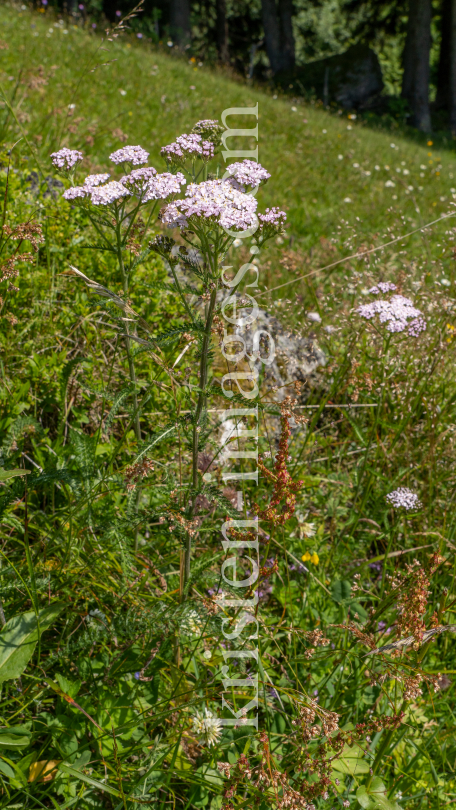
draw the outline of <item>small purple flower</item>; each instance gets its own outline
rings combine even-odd
[[[136,680],[139,680],[141,676],[141,673],[138,671],[134,673],[134,676]]]
[[[116,10],[115,14],[117,17],[121,17],[121,12],[120,10]]]
[[[143,38],[143,34],[139,32],[138,34],[137,32],[137,37],[138,39],[142,39]]]
[[[97,24],[96,23],[92,23],[92,29],[96,29],[97,28]]]
[[[47,6],[48,4],[48,0],[41,0],[43,6]]]
[[[380,562],[374,562],[369,564],[369,568],[372,570],[380,572],[382,571],[382,563]]]
[[[80,3],[78,6],[79,10],[83,11],[85,8],[84,4]]]
[[[377,630],[380,632],[384,631],[386,627],[386,622],[382,621],[379,621],[377,626]]]

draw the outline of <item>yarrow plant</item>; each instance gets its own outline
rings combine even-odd
[[[393,295],[390,300],[379,300],[358,306],[357,310],[360,315],[367,320],[372,320],[378,314],[380,323],[386,323],[388,331],[394,333],[407,331],[408,335],[412,337],[416,337],[426,329],[426,322],[421,311],[414,307],[412,301],[408,298],[401,295]],[[388,283],[380,283],[375,287],[371,288],[370,292],[376,294],[380,291],[392,290],[395,286]]]
[[[399,488],[389,493],[386,497],[387,502],[392,506],[396,508],[402,508],[406,510],[414,510],[420,508],[422,505],[416,493],[405,487],[399,487]]]

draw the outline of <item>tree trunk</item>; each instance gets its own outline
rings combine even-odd
[[[295,45],[292,24],[293,0],[278,0],[278,8],[275,0],[262,0],[262,15],[265,37],[266,49],[272,72],[276,74],[282,71],[292,70],[295,64]]]
[[[191,37],[190,12],[190,4],[189,0],[170,0],[170,31],[173,38],[181,48],[190,43]]]
[[[451,10],[452,0],[443,0],[441,10],[441,40],[437,73],[437,88],[435,105],[437,109],[442,109],[449,110],[450,104],[450,69],[451,59],[450,55],[451,47]]]
[[[431,0],[410,0],[406,41],[403,56],[403,70],[402,97],[408,101],[412,113],[411,123],[423,132],[431,131],[431,124],[429,102],[429,87],[431,35]]]
[[[229,38],[228,23],[226,13],[226,0],[216,0],[216,41],[219,60],[223,64],[229,64],[229,46],[228,48]]]
[[[456,0],[451,0],[450,46],[449,96],[450,120],[450,127],[453,133],[456,133]]]
[[[274,74],[280,71],[281,64],[280,51],[280,32],[275,0],[262,0],[262,17],[265,36],[266,49],[272,72]]]
[[[279,0],[279,5],[281,21],[282,47],[282,61],[281,70],[287,71],[292,70],[295,66],[295,44],[292,24],[293,4],[292,0]]]

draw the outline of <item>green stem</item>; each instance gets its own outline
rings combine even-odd
[[[193,427],[192,446],[192,486],[194,490],[198,488],[198,453],[199,423],[207,398],[205,391],[208,379],[208,355],[210,346],[212,325],[216,303],[217,289],[216,285],[211,294],[207,314],[201,355],[199,375],[199,392]],[[185,549],[184,574],[184,588],[190,577],[191,553],[191,535],[187,534]],[[190,518],[193,515],[194,507],[193,505],[189,511]]]
[[[138,442],[141,442],[141,433],[136,386],[136,375],[134,361],[131,349],[131,342],[128,336],[129,332],[129,324],[125,321],[125,327],[127,335],[126,342],[126,348],[130,380],[134,387],[133,397],[135,414],[134,425],[135,434]],[[118,262],[121,274],[123,291],[126,298],[128,295],[128,276],[125,270],[122,253],[122,244],[120,222],[116,227],[117,249]]]

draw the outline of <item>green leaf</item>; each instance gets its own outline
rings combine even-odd
[[[357,745],[351,747],[347,745],[345,745],[340,758],[333,761],[332,766],[333,770],[345,774],[356,775],[369,773],[370,768],[368,763],[362,760],[365,752]]]
[[[388,800],[386,796],[386,787],[383,782],[379,777],[374,777],[368,789],[364,786],[360,786],[357,791],[356,796],[359,803],[364,810],[401,810],[400,804],[392,800]]]
[[[71,681],[67,679],[60,673],[56,673],[55,676],[56,679],[63,692],[67,695],[72,698],[76,697],[82,685],[82,681],[79,680],[75,681]]]
[[[6,481],[14,477],[27,475],[33,471],[17,468],[14,469],[6,470],[0,470],[0,482]]]
[[[331,585],[332,597],[337,603],[341,603],[345,600],[350,598],[351,594],[351,583],[347,581],[334,580]]]
[[[4,626],[0,634],[0,683],[20,677],[32,656],[40,634],[52,625],[65,606],[62,602],[57,602],[39,612],[39,623],[35,612],[31,611],[11,618]]]
[[[58,766],[58,770],[65,774],[72,776],[97,789],[110,794],[119,798],[122,798],[120,791],[113,788],[93,778],[70,766],[65,763],[60,763]]]
[[[2,759],[0,759],[0,772],[4,775],[11,779],[11,778],[15,778],[15,773],[13,769]]]
[[[21,727],[13,726],[6,728],[0,729],[0,747],[10,749],[27,747],[30,743],[31,737],[31,732]]]

